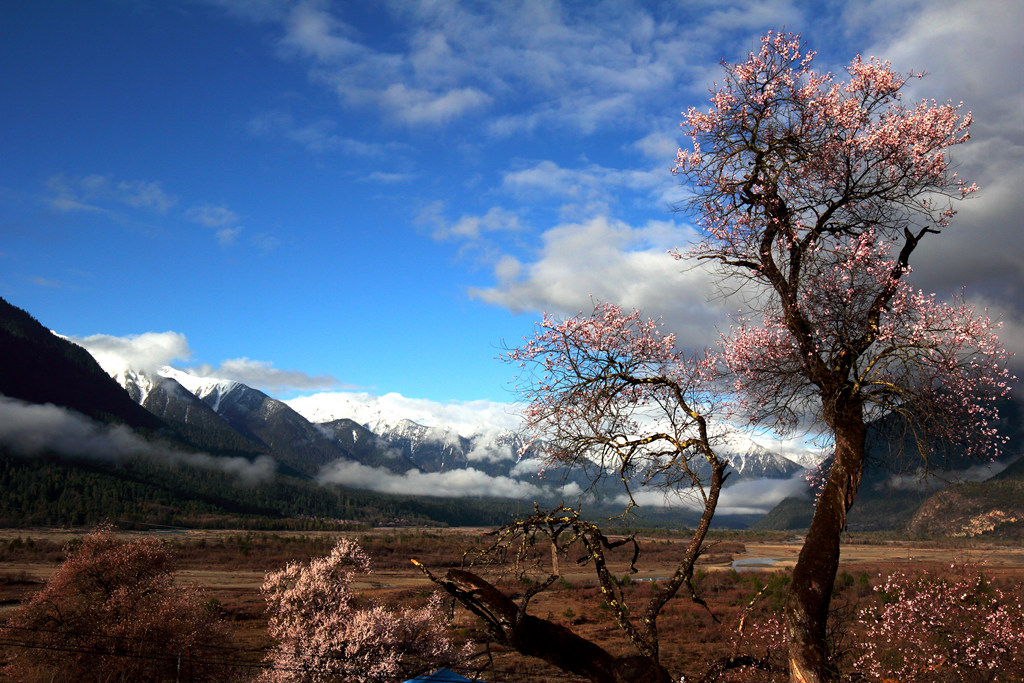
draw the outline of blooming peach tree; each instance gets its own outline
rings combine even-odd
[[[421,607],[409,607],[396,610],[380,604],[363,604],[352,588],[355,578],[371,573],[369,557],[355,541],[342,538],[327,557],[314,558],[307,563],[291,562],[284,569],[268,574],[262,588],[269,614],[268,632],[276,642],[261,680],[276,683],[324,683],[337,680],[365,683],[401,680],[440,663],[450,662],[459,653],[446,632],[446,620],[439,596],[435,594]]]
[[[1024,678],[1024,608],[1021,603],[1021,585],[1010,592],[992,584],[976,566],[953,564],[950,576],[937,576],[927,572],[914,576],[902,571],[895,572],[876,588],[880,605],[863,609],[859,618],[865,629],[862,653],[854,666],[872,680],[927,681],[1012,681]]]
[[[111,527],[101,527],[76,545],[68,545],[68,556],[43,588],[0,629],[4,641],[21,645],[25,649],[13,648],[15,654],[0,671],[3,680],[172,680],[183,671],[194,680],[224,680],[225,672],[207,665],[212,658],[204,646],[223,641],[224,625],[206,609],[202,594],[193,587],[174,584],[169,551],[162,543],[152,538],[124,541],[116,538]]]
[[[695,562],[706,549],[704,541],[726,477],[727,461],[715,454],[715,423],[709,420],[719,407],[712,386],[717,362],[711,354],[684,355],[658,322],[603,302],[591,312],[562,319],[546,315],[523,346],[508,351],[504,358],[520,367],[520,392],[526,404],[525,424],[533,439],[526,448],[541,453],[551,467],[588,471],[593,480],[611,476],[624,484],[629,507],[636,505],[635,490],[655,487],[692,496],[701,517],[671,576],[659,584],[645,604],[629,605],[621,583],[609,568],[608,552],[620,547],[633,550],[629,571],[635,571],[641,549],[633,537],[612,540],[575,508],[563,506],[535,512],[496,531],[498,539],[482,566],[514,567],[524,579],[523,566],[538,571],[515,601],[473,567],[449,570],[444,577],[429,576],[477,616],[497,642],[593,681],[612,683],[631,681],[663,683],[678,679],[662,665],[658,618],[664,606],[680,592],[702,604],[692,582]],[[619,654],[572,631],[568,626],[529,614],[530,599],[558,581],[562,556],[582,548],[580,564],[592,567],[610,617],[633,646],[633,653]],[[550,566],[544,562],[550,549]]]
[[[741,316],[723,340],[723,359],[749,423],[783,431],[800,426],[832,440],[833,456],[791,584],[785,619],[791,680],[811,682],[835,678],[827,663],[825,629],[839,554],[839,541],[864,471],[867,423],[882,416],[901,433],[894,441],[927,463],[947,447],[960,448],[975,455],[992,456],[1001,445],[995,434],[996,400],[1008,394],[1007,356],[995,334],[997,326],[958,300],[948,304],[907,284],[911,256],[922,240],[938,235],[956,214],[952,203],[976,192],[952,171],[947,150],[966,141],[972,116],[958,105],[928,101],[908,105],[901,94],[911,77],[894,72],[888,62],[857,57],[847,66],[847,81],[812,68],[814,54],[805,50],[798,36],[769,32],[746,61],[725,65],[725,82],[713,91],[710,109],[684,115],[692,146],[679,151],[675,170],[693,192],[688,207],[705,233],[700,243],[675,257],[710,261],[732,289],[739,289],[756,313]]]

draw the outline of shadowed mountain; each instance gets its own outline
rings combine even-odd
[[[1024,484],[1024,460],[1019,459],[1024,445],[1024,405],[1019,399],[1011,398],[999,402],[1000,420],[996,426],[999,434],[1007,439],[999,461],[984,463],[958,452],[944,452],[928,472],[916,466],[914,458],[902,456],[899,446],[877,440],[869,448],[869,454],[857,499],[849,514],[848,527],[851,531],[892,530],[907,530],[917,534],[968,535],[962,530],[986,528],[985,516],[994,515],[993,519],[1024,519],[1024,504],[1009,505],[1019,484]],[[813,511],[813,498],[809,492],[805,495],[787,497],[750,527],[756,529],[803,529],[809,526]]]
[[[160,371],[163,377],[173,379],[201,401],[241,435],[265,447],[281,462],[307,475],[315,475],[323,465],[341,459],[352,460],[357,459],[325,429],[311,423],[286,404],[244,384],[231,381],[198,378],[170,368]]]
[[[134,402],[117,382],[107,375],[86,350],[54,334],[25,312],[0,298],[0,356],[2,364],[0,375],[0,394],[31,403],[43,404],[47,403],[73,410],[100,422],[121,424],[150,432],[158,431],[166,427],[160,419]]]
[[[206,404],[175,380],[157,375],[151,376],[125,368],[115,378],[133,400],[150,412],[160,418],[191,444],[198,448],[224,455],[239,455],[250,458],[269,453],[270,449],[264,444],[240,433]]]

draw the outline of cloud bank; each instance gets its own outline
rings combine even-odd
[[[325,467],[318,477],[319,482],[326,484],[338,484],[386,493],[440,497],[494,497],[518,499],[533,499],[556,496],[573,497],[581,492],[577,485],[571,484],[557,489],[540,487],[531,483],[504,476],[491,476],[473,468],[426,473],[414,469],[402,474],[396,474],[382,468],[376,468],[349,461],[338,461]]]
[[[807,492],[809,487],[803,472],[786,479],[773,479],[765,478],[742,480],[735,484],[722,489],[716,511],[716,515],[764,515],[785,498]],[[636,502],[644,506],[673,508],[681,507],[693,510],[703,510],[703,503],[695,493],[684,490],[677,492],[643,490],[633,494]],[[615,499],[618,504],[628,503],[628,498],[624,495]]]
[[[17,456],[29,458],[55,454],[65,457],[115,461],[131,458],[151,459],[165,463],[220,471],[239,477],[244,483],[253,484],[270,478],[276,470],[276,462],[270,456],[261,456],[252,461],[239,457],[214,457],[204,453],[187,453],[146,441],[126,427],[118,425],[110,426],[96,422],[78,413],[50,404],[32,404],[0,395],[0,446]]]
[[[172,366],[194,376],[233,380],[270,393],[298,390],[304,391],[344,387],[340,381],[330,375],[310,375],[301,371],[275,368],[271,362],[240,358],[226,360],[217,365],[207,364],[189,366],[182,363],[192,357],[193,353],[184,334],[168,331],[123,336],[99,335],[65,338],[85,348],[108,374],[115,375],[128,368],[155,376],[163,366]]]

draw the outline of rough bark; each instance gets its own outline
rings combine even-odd
[[[786,606],[786,628],[791,683],[821,683],[838,679],[838,675],[829,664],[826,633],[832,590],[839,563],[841,534],[846,524],[847,514],[854,502],[864,469],[866,428],[861,405],[851,400],[839,404],[828,418],[836,436],[834,460],[830,475],[822,492],[804,543],[794,569]]]
[[[430,578],[481,618],[496,641],[528,656],[538,657],[565,671],[585,677],[596,683],[670,683],[673,679],[658,662],[640,655],[620,657],[581,637],[562,625],[521,612],[518,605],[486,580],[469,571],[452,569],[442,578]]]

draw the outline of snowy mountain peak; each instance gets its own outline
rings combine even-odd
[[[206,401],[216,413],[223,397],[242,385],[236,381],[197,376],[173,368],[169,366],[165,366],[158,371],[160,376],[173,379],[201,400]]]
[[[464,437],[493,432],[497,429],[516,431],[520,425],[520,418],[509,410],[508,405],[486,401],[453,402],[443,403],[421,399],[412,399],[393,393],[377,396],[362,392],[324,392],[285,401],[289,406],[308,420],[315,423],[324,423],[342,419],[350,419],[378,434],[409,431],[413,425],[433,430],[449,431]]]
[[[753,473],[757,476],[764,477],[788,477],[804,469],[802,465],[776,453],[772,452],[758,444],[752,444],[745,452],[729,455],[730,464],[741,476],[746,474]]]
[[[117,370],[110,374],[128,393],[136,403],[143,404],[148,396],[152,391],[154,387],[154,383],[151,377],[143,373],[138,372],[127,366]]]

